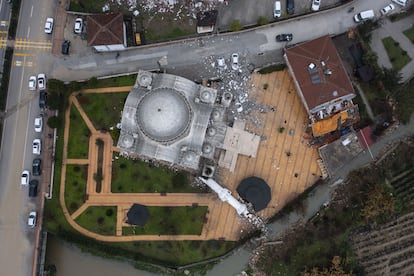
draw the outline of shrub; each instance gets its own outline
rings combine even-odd
[[[270,84],[266,83],[264,84],[263,85],[263,89],[266,90],[268,89],[269,85]]]
[[[267,74],[277,71],[281,71],[285,69],[286,68],[286,64],[282,63],[280,63],[282,64],[272,65],[268,67],[266,67],[258,71],[261,74]]]
[[[61,122],[57,116],[51,116],[53,117],[49,117],[47,123],[48,126],[53,129],[56,128],[60,128],[60,124]]]
[[[258,20],[258,25],[265,25],[269,23],[268,19],[262,16],[260,16]]]
[[[283,133],[285,129],[284,127],[280,127],[279,130],[280,133]]]
[[[107,209],[106,212],[106,216],[110,217],[111,216],[113,215],[113,210],[111,209]]]
[[[232,22],[231,21],[230,30],[234,32],[239,31],[243,28],[242,27],[241,24],[239,20],[234,20]]]

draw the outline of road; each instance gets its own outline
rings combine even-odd
[[[34,200],[28,198],[28,188],[20,186],[20,176],[23,169],[30,169],[33,157],[31,146],[33,138],[40,138],[39,134],[35,135],[33,128],[34,117],[39,115],[38,99],[38,93],[29,92],[27,87],[28,83],[28,77],[48,68],[43,66],[41,60],[48,57],[46,52],[38,56],[39,42],[50,38],[46,37],[43,30],[45,16],[54,16],[55,4],[53,0],[42,1],[30,0],[21,2],[20,17],[16,36],[15,49],[10,77],[9,90],[6,109],[8,110],[4,124],[4,128],[0,156],[0,242],[1,246],[0,253],[1,275],[32,275],[35,234],[38,229],[28,229],[27,224],[27,217],[29,212],[38,208],[38,202],[40,195]],[[0,16],[6,16],[8,21],[8,15],[3,14],[4,3],[1,3],[2,10]],[[26,43],[21,39],[26,38]],[[6,19],[1,17],[0,21]]]

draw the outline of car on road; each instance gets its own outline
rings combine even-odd
[[[293,15],[294,13],[294,0],[286,0],[286,10],[289,15]]]
[[[37,212],[33,211],[29,213],[28,222],[28,226],[32,228],[34,228],[36,225]]]
[[[69,50],[71,42],[68,40],[64,40],[62,44],[61,54],[62,53],[64,55],[69,55]]]
[[[281,17],[282,12],[281,11],[281,2],[279,1],[275,1],[274,4],[274,10],[273,14],[274,18],[278,18]]]
[[[238,70],[239,68],[239,55],[237,53],[233,53],[231,56],[232,65],[231,65],[233,70]]]
[[[35,132],[39,132],[38,133],[42,132],[43,122],[43,118],[41,117],[36,117],[34,121],[34,128]]]
[[[217,66],[220,68],[224,68],[226,67],[225,60],[223,57],[219,57],[217,60]]]
[[[380,12],[382,15],[386,15],[395,10],[395,6],[392,4],[390,4],[380,10]]]
[[[45,33],[50,34],[52,33],[53,29],[54,19],[52,18],[47,18],[46,20],[44,29]]]
[[[39,73],[37,79],[39,90],[45,90],[46,88],[46,77],[44,73],[40,73],[40,75]]]
[[[314,11],[318,11],[320,7],[320,0],[312,0],[311,10]]]
[[[276,41],[279,42],[287,42],[292,40],[293,38],[293,34],[280,34],[276,36]]]
[[[368,20],[373,19],[374,19],[375,15],[374,11],[372,10],[366,10],[354,15],[354,21],[357,23]]]
[[[41,159],[39,158],[35,158],[32,163],[32,172],[33,176],[40,176],[41,174]]]
[[[38,155],[42,154],[41,153],[41,140],[39,139],[34,139],[33,142],[33,154]]]
[[[31,180],[29,184],[29,197],[35,197],[37,196],[39,181],[35,179],[33,180]]]
[[[44,110],[46,108],[47,100],[47,95],[46,91],[40,91],[39,98],[39,105],[40,109]]]
[[[37,86],[37,81],[36,76],[30,76],[29,79],[29,90],[33,91],[36,90]]]
[[[76,18],[75,20],[74,29],[74,33],[79,34],[83,33],[82,32],[83,26],[83,19],[81,18]]]
[[[28,185],[30,181],[30,172],[28,170],[24,170],[22,173],[21,178],[21,185]]]

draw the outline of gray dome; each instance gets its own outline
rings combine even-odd
[[[178,139],[185,134],[191,122],[191,109],[186,99],[178,92],[172,89],[166,88],[158,88],[148,93],[143,97],[138,105],[138,110],[136,119],[141,130],[146,136],[153,140],[160,142],[166,142]]]

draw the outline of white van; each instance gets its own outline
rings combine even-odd
[[[372,19],[375,17],[375,14],[373,10],[367,10],[359,13],[354,16],[354,21],[358,23],[359,22],[367,20]]]
[[[279,18],[281,15],[281,2],[279,1],[275,1],[274,6],[274,18]]]

